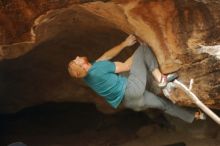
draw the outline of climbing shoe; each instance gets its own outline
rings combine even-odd
[[[173,73],[166,75],[162,75],[160,82],[158,84],[159,87],[162,88],[166,87],[167,83],[171,82],[177,78],[178,77],[177,73]]]

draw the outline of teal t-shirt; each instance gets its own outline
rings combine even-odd
[[[126,78],[119,75],[115,73],[115,63],[108,61],[98,61],[97,63],[96,61],[88,71],[88,73],[84,79],[84,80],[89,87],[90,87],[101,96],[105,98],[105,99],[112,107],[117,108],[118,106],[121,102],[125,93],[125,91],[127,80]]]

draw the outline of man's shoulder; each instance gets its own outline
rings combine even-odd
[[[99,65],[97,66],[101,65],[99,66],[106,65],[110,65],[115,64],[111,61],[107,60],[103,60],[101,61],[97,61],[93,63],[94,66]]]
[[[94,62],[92,65],[92,69],[91,67],[90,73],[96,73],[100,74],[110,72],[114,72],[115,68],[115,66],[114,62],[110,61],[96,61],[98,62]]]
[[[89,70],[87,75],[85,79],[87,79],[97,77],[103,76],[103,74],[105,74],[109,72],[109,69],[113,68],[112,67],[111,63],[114,63],[110,61],[97,61],[95,62],[94,63],[93,61],[92,66]]]

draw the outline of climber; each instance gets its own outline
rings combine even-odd
[[[175,79],[176,78],[176,74],[163,75],[158,68],[158,64],[155,57],[149,48],[146,44],[142,43],[140,45],[131,57],[124,62],[113,62],[109,61],[121,52],[125,48],[133,45],[138,41],[134,35],[129,35],[125,40],[118,45],[106,52],[93,63],[90,63],[86,57],[81,57],[77,56],[74,60],[70,61],[68,66],[68,70],[71,76],[75,78],[83,78],[86,84],[91,88],[98,94],[104,98],[113,108],[117,108],[121,104],[128,108],[138,111],[144,110],[148,108],[156,108],[162,110],[166,113],[179,118],[187,122],[191,123],[195,118],[198,119],[200,118],[200,113],[196,112],[180,107],[163,98],[161,98],[147,90],[146,89],[147,84],[149,84],[147,78],[151,72],[153,76],[158,83],[158,86],[162,88],[166,88],[167,83]],[[127,78],[119,74],[124,72],[130,72]]]

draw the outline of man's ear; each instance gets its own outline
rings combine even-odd
[[[76,78],[78,78],[80,74],[79,72],[76,72]]]

